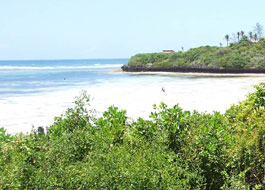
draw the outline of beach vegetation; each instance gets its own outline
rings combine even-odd
[[[139,118],[135,120],[129,119],[125,111],[113,106],[108,108],[101,116],[97,116],[94,110],[89,107],[89,96],[85,93],[76,99],[75,105],[60,116],[55,118],[54,122],[44,134],[34,130],[29,134],[8,135],[2,128],[0,132],[0,189],[214,189],[265,189],[265,82],[255,87],[256,91],[248,95],[246,100],[232,106],[223,114],[218,112],[206,113],[184,110],[178,105],[170,107],[163,103],[154,106],[154,110],[150,115],[150,119]],[[202,47],[200,51],[211,51],[224,55],[229,53],[233,46],[223,52],[218,48]],[[195,48],[186,57],[192,61],[192,57],[200,56]],[[153,59],[159,59],[159,55],[153,55]]]
[[[186,51],[181,51],[168,54],[162,53],[152,53],[138,54],[131,57],[127,64],[122,67],[123,70],[128,71],[139,71],[143,70],[150,71],[159,71],[159,69],[168,71],[173,70],[171,71],[175,71],[179,68],[186,68],[186,72],[190,69],[194,69],[191,71],[196,71],[197,68],[198,71],[206,70],[210,72],[212,70],[224,70],[248,72],[254,71],[256,72],[261,71],[265,71],[264,63],[265,57],[265,42],[263,36],[263,26],[258,23],[254,28],[254,32],[250,32],[246,36],[244,31],[237,32],[237,34],[232,34],[232,39],[229,34],[225,34],[225,38],[227,45],[226,47],[222,47],[222,43],[219,44],[219,46],[203,46],[196,48],[192,48]],[[148,63],[152,63],[152,65],[147,67]]]
[[[244,35],[241,37],[240,41],[235,43],[231,43],[226,47],[208,46],[204,46],[197,48],[193,48],[185,52],[182,51],[169,54],[159,53],[138,54],[132,57],[129,61],[127,65],[131,67],[145,67],[149,63],[153,63],[151,68],[179,68],[177,67],[186,68],[194,68],[217,69],[258,69],[265,69],[264,64],[265,56],[265,42],[262,37],[258,42],[254,42],[250,41],[248,37]],[[229,36],[227,35],[226,37],[228,45],[229,40]],[[252,37],[256,40],[256,34]]]

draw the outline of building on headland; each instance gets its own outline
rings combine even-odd
[[[163,50],[163,53],[170,53],[168,54],[173,53],[176,51],[172,50]]]

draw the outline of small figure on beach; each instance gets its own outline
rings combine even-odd
[[[165,88],[163,86],[161,90],[163,91],[161,92],[165,92]]]

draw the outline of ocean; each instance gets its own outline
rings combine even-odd
[[[202,112],[211,112],[216,111],[225,112],[231,105],[243,100],[248,93],[254,90],[253,86],[261,82],[265,82],[265,75],[260,74],[252,75],[219,75],[171,73],[125,73],[118,71],[122,65],[128,62],[128,59],[91,59],[89,60],[46,60],[0,61],[0,126],[6,129],[8,133],[14,134],[19,132],[28,133],[34,128],[41,126],[46,127],[52,124],[55,116],[59,116],[72,106],[76,96],[80,95],[81,91],[85,90],[91,97],[90,105],[99,115],[109,107],[113,105],[126,110],[129,118],[134,119],[141,117],[147,118],[153,109],[153,105],[163,102],[171,106],[178,104],[184,109],[191,111],[195,109]]]

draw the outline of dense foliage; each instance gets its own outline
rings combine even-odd
[[[96,117],[94,112],[87,107],[88,96],[84,95],[76,100],[75,107],[69,109],[62,116],[55,118],[54,124],[48,128],[47,133],[34,131],[27,135],[9,135],[1,128],[0,135],[0,189],[146,189],[265,189],[265,83],[256,86],[256,92],[249,94],[247,99],[238,105],[233,105],[224,115],[217,112],[211,114],[185,111],[177,105],[170,109],[164,104],[154,106],[155,110],[150,116],[152,120],[146,120],[139,118],[135,121],[131,121],[126,117],[126,112],[115,107],[111,107],[100,117]]]
[[[132,57],[131,58],[128,63],[128,66],[133,66],[153,68],[175,68],[179,67],[194,68],[221,69],[265,69],[265,39],[261,38],[259,41],[255,42],[249,40],[243,37],[240,41],[235,43],[231,43],[228,47],[219,47],[203,46],[198,48],[194,48],[189,50],[185,52],[180,51],[178,52],[168,54],[164,53],[160,53],[138,54]]]

